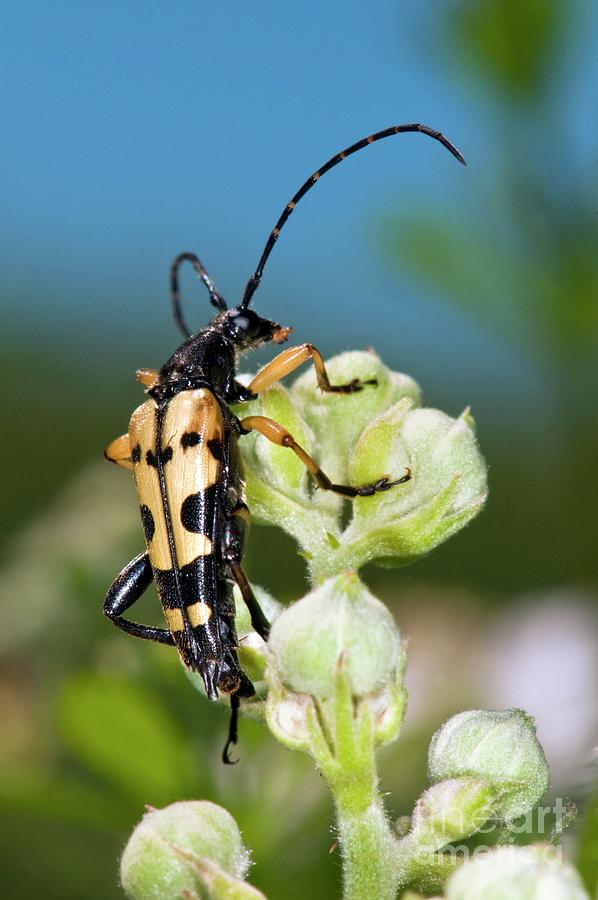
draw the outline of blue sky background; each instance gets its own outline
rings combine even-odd
[[[178,339],[167,301],[167,268],[175,253],[187,249],[198,252],[229,303],[238,298],[283,205],[307,175],[333,153],[363,135],[396,122],[422,121],[444,131],[463,151],[470,165],[464,170],[440,146],[418,135],[399,136],[370,148],[327,177],[294,214],[271,259],[256,303],[261,310],[295,326],[297,339],[318,342],[328,352],[372,343],[394,364],[435,379],[449,368],[467,381],[526,377],[532,389],[537,376],[524,359],[399,272],[382,251],[383,223],[391,213],[432,206],[459,223],[469,217],[477,199],[495,188],[495,161],[506,143],[520,149],[528,135],[513,132],[486,105],[485,89],[453,65],[442,38],[442,16],[451,2],[289,3],[107,2],[102,4],[25,2],[2,7],[3,140],[0,150],[3,173],[1,252],[7,323],[15,337],[76,340],[73,353],[90,360],[96,353],[123,372],[168,355]],[[559,85],[569,153],[595,155],[595,89],[597,65],[596,11],[588,1],[578,29],[567,38],[570,50]],[[187,316],[198,328],[210,313],[206,297],[186,276]],[[144,347],[151,347],[152,360],[138,357]],[[546,153],[531,142],[525,151]],[[107,347],[121,348],[112,360]]]

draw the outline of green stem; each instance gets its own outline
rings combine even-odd
[[[344,900],[388,900],[395,897],[397,884],[396,847],[398,842],[391,831],[378,790],[373,723],[370,714],[363,704],[355,705],[341,656],[337,666],[334,695],[330,703],[320,705],[309,715],[310,749],[330,787],[336,806],[339,842],[343,861]]]
[[[396,841],[393,837],[380,798],[376,796],[374,800],[366,809],[359,811],[344,809],[342,804],[337,802],[337,819],[339,840],[343,863],[344,900],[390,900],[395,897],[397,884],[395,859]]]

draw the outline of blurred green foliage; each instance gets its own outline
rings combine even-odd
[[[596,896],[598,892],[598,841],[596,837],[598,833],[598,791],[594,782],[593,790],[585,804],[584,816],[580,829],[576,863],[585,884],[592,896]]]
[[[466,0],[449,6],[449,15],[446,19],[446,33],[454,52],[461,64],[469,64],[475,72],[485,78],[490,86],[503,93],[514,103],[536,102],[552,72],[563,44],[563,31],[571,21],[575,0],[523,0]]]
[[[257,724],[242,721],[242,764],[228,771],[219,766],[219,751],[226,728],[225,709],[202,701],[190,686],[170,649],[129,640],[109,627],[98,611],[107,583],[141,546],[133,488],[124,473],[92,466],[66,488],[73,471],[123,429],[122,410],[139,396],[132,381],[123,386],[119,349],[102,348],[96,359],[78,360],[70,347],[38,335],[34,344],[3,339],[2,382],[9,428],[3,439],[5,481],[1,524],[7,536],[1,580],[5,610],[1,637],[3,725],[0,747],[0,797],[4,821],[0,858],[4,896],[70,900],[104,900],[121,895],[116,883],[117,855],[144,805],[198,797],[218,802],[232,811],[258,863],[250,879],[272,897],[335,896],[340,868],[331,847],[329,802],[307,759],[274,745]],[[470,212],[461,226],[444,220],[431,201],[385,229],[385,249],[400,266],[534,365],[546,387],[544,408],[525,406],[525,416],[497,419],[494,409],[474,409],[484,452],[491,464],[491,501],[482,519],[413,574],[368,573],[389,596],[408,592],[416,579],[474,589],[499,601],[509,590],[596,579],[595,472],[598,457],[597,366],[594,348],[598,337],[598,226],[595,171],[586,168],[568,142],[565,105],[556,88],[572,36],[581,28],[582,5],[568,0],[456,0],[438,7],[444,21],[436,63],[452,58],[483,109],[488,130],[495,133],[486,195],[465,198]],[[249,574],[283,601],[303,591],[302,567],[289,540],[270,528],[254,532],[248,559]],[[405,811],[425,784],[425,747],[440,714],[437,706],[384,761],[384,784],[394,792],[395,816]],[[444,699],[443,716],[467,703],[467,687]],[[580,859],[587,878],[595,881],[595,854],[584,850]],[[157,598],[142,601],[140,617],[150,618]],[[284,561],[271,571],[271,558]]]

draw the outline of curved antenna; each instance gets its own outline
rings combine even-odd
[[[170,285],[171,299],[175,321],[186,337],[191,337],[192,333],[188,328],[182,314],[178,281],[178,271],[182,263],[186,261],[190,262],[208,290],[212,304],[221,311],[227,310],[227,305],[221,295],[217,292],[211,279],[200,260],[195,254],[188,252],[183,252],[176,257],[172,264],[170,272]]]
[[[455,146],[441,133],[421,124],[416,123],[393,126],[365,137],[336,154],[306,180],[286,206],[271,233],[268,239],[256,270],[247,283],[243,297],[241,307],[247,307],[260,283],[265,265],[283,227],[297,204],[315,184],[319,178],[350,155],[377,141],[397,134],[409,132],[420,132],[438,141],[462,164],[466,165],[464,158]]]

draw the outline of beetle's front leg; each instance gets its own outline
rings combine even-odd
[[[363,389],[364,385],[377,385],[377,379],[364,380],[354,379],[350,382],[339,385],[332,385],[329,378],[322,356],[314,345],[307,343],[296,347],[292,347],[285,350],[264,366],[248,385],[247,390],[253,395],[257,395],[292,372],[304,362],[311,358],[315,369],[318,387],[324,392],[349,394]]]
[[[126,632],[134,636],[160,643],[173,645],[174,641],[170,631],[152,626],[135,623],[123,618],[123,614],[139,599],[151,583],[153,575],[147,551],[134,559],[126,566],[115,580],[108,591],[104,603],[103,610],[113,623]]]
[[[252,625],[254,629],[265,642],[269,637],[270,625],[261,608],[241,567],[244,545],[249,523],[249,510],[244,504],[238,506],[226,522],[223,531],[223,559],[229,567],[234,579],[238,586],[249,611]]]
[[[407,468],[404,476],[391,482],[389,476],[384,476],[372,483],[360,486],[355,486],[333,483],[316,462],[295,440],[293,436],[280,424],[269,418],[261,416],[249,416],[239,422],[241,432],[257,431],[276,445],[289,448],[302,461],[321,489],[328,490],[348,498],[370,496],[390,489],[395,486],[409,481],[412,477],[411,469]]]

